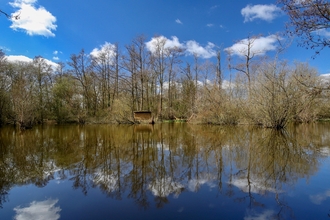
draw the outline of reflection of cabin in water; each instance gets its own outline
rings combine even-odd
[[[134,121],[138,123],[151,123],[153,124],[154,122],[151,111],[136,111],[132,112],[134,113]]]

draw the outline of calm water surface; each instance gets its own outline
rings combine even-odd
[[[75,125],[36,127],[31,130],[20,132],[10,127],[0,128],[0,219],[169,219],[330,219],[330,124],[316,124],[291,127],[282,132],[261,129],[203,126],[184,124],[157,124],[153,125],[123,126],[107,125]]]

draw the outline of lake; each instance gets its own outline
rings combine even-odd
[[[0,219],[45,219],[49,220],[62,219],[291,219],[330,219],[330,124],[326,123],[292,126],[283,131],[245,127],[228,127],[193,125],[185,123],[164,124],[150,125],[61,125],[37,126],[30,130],[18,131],[11,127],[0,128]]]

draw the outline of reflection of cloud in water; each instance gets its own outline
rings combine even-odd
[[[326,147],[321,147],[320,150],[320,154],[323,156],[330,156],[330,148]]]
[[[244,220],[262,220],[277,219],[276,216],[275,212],[272,210],[265,210],[264,212],[257,214],[259,213],[248,213],[246,217],[244,217]]]
[[[176,196],[178,197],[178,196],[184,188],[184,186],[183,185],[179,183],[173,182],[171,177],[167,177],[159,180],[155,180],[155,181],[149,184],[149,189],[150,189],[154,196],[162,197],[166,197],[172,193],[175,193]]]
[[[265,183],[265,181],[257,180],[251,181],[250,186],[249,184],[247,180],[248,179],[235,179],[230,183],[232,184],[240,189],[244,192],[246,193],[248,192],[260,194],[262,195],[266,193],[267,192],[277,193],[281,193],[282,192],[281,190],[277,190],[274,188],[268,187],[264,185]]]
[[[56,220],[60,218],[60,216],[59,212],[61,211],[60,207],[55,206],[58,201],[59,200],[55,200],[49,199],[44,201],[38,202],[34,201],[30,203],[28,207],[22,208],[19,206],[13,209],[16,211],[16,216],[13,218],[16,220],[45,220],[43,219],[52,220]]]
[[[192,179],[188,181],[188,189],[193,192],[194,192],[198,191],[200,187],[204,184],[206,184],[211,188],[217,187],[216,186],[216,184],[212,181],[216,179],[216,176],[213,175],[209,173],[201,173],[198,179]]]
[[[117,190],[118,190],[118,178],[115,174],[105,175],[100,172],[98,172],[98,174],[97,172],[93,178],[93,182],[97,185],[99,185],[100,184],[105,186],[108,192],[113,192]]]
[[[327,190],[326,192],[315,195],[311,195],[310,198],[313,203],[318,205],[320,204],[329,197],[330,197],[330,190]]]
[[[43,167],[44,167],[43,178],[43,179],[47,179],[50,175],[51,176],[55,173],[61,170],[60,168],[56,166],[54,161],[49,161],[45,163]]]

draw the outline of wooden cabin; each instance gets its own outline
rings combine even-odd
[[[138,123],[146,123],[153,124],[154,122],[154,121],[151,111],[135,111],[133,112],[134,114],[134,121]]]

